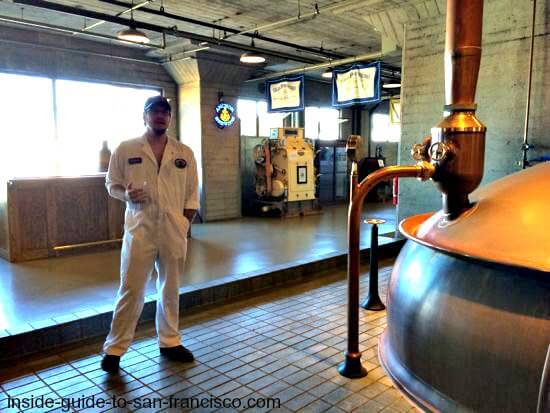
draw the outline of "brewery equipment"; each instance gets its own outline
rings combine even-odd
[[[317,206],[317,199],[315,194],[316,176],[314,165],[314,158],[315,154],[312,142],[304,137],[304,128],[272,128],[270,137],[254,148],[253,155],[256,167],[256,194],[264,212],[274,209],[280,210],[283,215],[290,214],[301,214],[310,212],[315,210]]]
[[[339,372],[348,377],[361,377],[367,373],[361,364],[358,340],[359,230],[362,205],[368,191],[380,180],[392,177],[414,177],[433,180],[442,193],[442,211],[410,217],[400,224],[400,230],[408,239],[394,266],[388,290],[388,324],[379,344],[381,364],[398,388],[423,410],[449,412],[535,412],[548,391],[543,372],[550,336],[550,220],[548,216],[550,164],[545,163],[503,178],[471,194],[482,180],[486,128],[476,116],[475,93],[480,62],[483,0],[447,0],[447,21],[445,55],[445,96],[444,119],[433,128],[431,135],[414,147],[412,153],[417,165],[382,168],[357,184],[356,167],[352,166],[348,232],[348,348]],[[353,159],[356,144],[351,139],[348,144],[349,155]]]

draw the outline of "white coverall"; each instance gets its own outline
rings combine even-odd
[[[106,180],[106,186],[109,191],[114,184],[126,187],[131,182],[133,188],[145,188],[151,200],[144,204],[127,203],[126,207],[120,271],[121,281],[110,332],[103,346],[105,354],[122,355],[127,351],[133,339],[136,326],[144,305],[145,286],[154,264],[158,273],[157,286],[156,328],[160,347],[171,347],[180,345],[179,322],[179,277],[183,272],[187,246],[187,234],[190,224],[183,214],[184,209],[199,209],[197,166],[192,150],[184,144],[169,138],[165,148],[160,167],[145,136],[122,142],[112,154]]]

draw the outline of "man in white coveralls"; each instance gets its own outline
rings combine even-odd
[[[179,278],[183,272],[187,246],[187,234],[192,218],[199,207],[197,167],[192,149],[166,135],[171,118],[171,106],[167,99],[161,96],[148,98],[145,104],[143,117],[146,128],[144,136],[122,142],[112,155],[106,179],[106,186],[110,195],[126,203],[125,224],[121,255],[120,284],[111,327],[103,348],[105,354],[101,363],[102,369],[113,374],[118,371],[120,358],[128,349],[133,339],[136,326],[144,305],[145,286],[154,264],[158,273],[157,288],[156,326],[161,354],[171,360],[190,362],[194,360],[192,353],[181,345],[178,323],[179,319]]]

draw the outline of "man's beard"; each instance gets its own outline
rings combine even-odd
[[[152,128],[153,133],[157,136],[159,136],[163,135],[166,131],[168,129],[164,128]]]

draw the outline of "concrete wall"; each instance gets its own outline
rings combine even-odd
[[[238,121],[231,127],[220,129],[214,122],[214,109],[218,103],[218,90],[224,90],[224,101],[231,104],[235,107],[238,95],[238,86],[205,82],[201,88],[201,106],[203,133],[203,162],[205,186],[206,219],[213,220],[241,217],[240,131]]]
[[[237,121],[233,126],[222,129],[218,128],[214,121],[215,108],[218,103],[218,94],[222,92],[224,101],[235,106],[239,95],[241,83],[250,76],[250,69],[238,64],[235,58],[227,58],[206,53],[194,59],[165,64],[166,68],[179,85],[179,94],[182,104],[180,116],[182,120],[180,130],[182,140],[192,147],[199,164],[201,181],[201,214],[203,219],[207,221],[236,218],[241,217],[241,202],[240,129]]]
[[[519,170],[516,162],[520,160],[526,101],[532,1],[490,0],[484,2],[483,52],[476,98],[478,105],[477,116],[487,125],[484,184]],[[444,103],[444,82],[443,61],[445,20],[444,16],[423,21],[408,27],[403,57],[402,102],[402,135],[399,160],[399,164],[411,164],[410,149],[414,143],[418,143],[442,117],[442,110]],[[550,105],[550,76],[546,73],[550,57],[550,42],[549,29],[550,11],[548,2],[538,2],[533,83],[531,106],[530,142],[540,147],[539,151],[532,151],[531,157],[550,152],[550,118],[547,114],[547,109]],[[411,215],[441,208],[440,195],[432,183],[423,183],[410,179],[402,179],[400,183],[398,216],[399,220]]]

